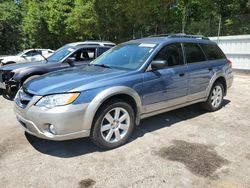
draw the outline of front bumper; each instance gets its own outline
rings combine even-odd
[[[10,88],[14,90],[15,92],[19,87],[19,83],[15,82],[17,81],[12,80],[10,81],[4,82],[0,82],[0,89],[4,89],[4,90],[8,88]]]
[[[15,104],[14,110],[16,114],[17,119],[24,130],[29,133],[35,136],[46,139],[53,140],[66,140],[84,137],[88,137],[90,133],[90,129],[91,125],[84,124],[85,115],[85,111],[89,104],[69,105],[57,107],[50,109],[40,107],[33,105],[42,97],[34,96],[33,98],[25,108],[19,106],[17,100],[19,99],[15,99]],[[52,133],[49,129],[49,125],[54,125],[56,133]]]
[[[5,91],[6,87],[6,84],[4,82],[0,82],[0,89],[4,89]]]

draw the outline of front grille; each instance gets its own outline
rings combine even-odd
[[[32,99],[34,95],[31,94],[21,88],[18,92],[16,98],[16,102],[21,108],[25,108],[29,103]]]

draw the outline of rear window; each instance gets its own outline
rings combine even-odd
[[[208,59],[209,60],[223,59],[226,58],[224,54],[220,48],[216,45],[208,44],[200,44],[200,45],[202,48]]]
[[[184,43],[185,54],[186,56],[187,63],[194,63],[204,61],[206,61],[206,58],[202,50],[199,45],[198,45],[194,43]]]

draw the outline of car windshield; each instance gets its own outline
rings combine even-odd
[[[74,47],[72,47],[68,45],[67,45],[65,46],[64,46],[60,48],[55,52],[48,58],[47,57],[48,61],[49,62],[58,62],[65,58],[68,55],[75,50]]]
[[[132,70],[138,69],[146,60],[149,57],[153,50],[156,46],[156,44],[137,43],[134,43],[130,44],[124,44],[118,45],[105,53],[91,63],[93,65],[103,65],[103,67],[107,67],[114,68]]]
[[[20,51],[22,52],[18,52],[16,55],[16,56],[20,56],[27,51]]]

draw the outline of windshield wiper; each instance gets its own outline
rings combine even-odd
[[[97,66],[105,68],[112,68],[110,66],[103,64],[88,64],[90,65]]]

